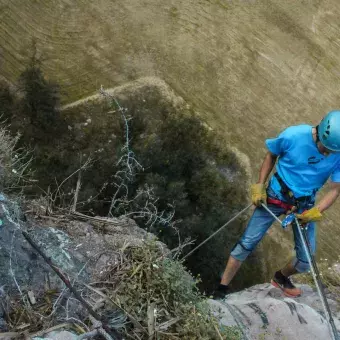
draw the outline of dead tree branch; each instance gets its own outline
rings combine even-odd
[[[173,206],[169,205],[169,211],[158,211],[157,204],[158,198],[154,195],[153,188],[147,185],[142,188],[138,189],[136,193],[132,199],[129,199],[129,184],[133,182],[138,173],[144,171],[143,167],[137,160],[133,151],[130,146],[130,137],[129,122],[132,118],[126,115],[127,111],[127,108],[122,108],[116,98],[110,94],[101,87],[100,92],[103,96],[111,100],[118,108],[124,122],[125,130],[125,143],[121,150],[122,151],[122,155],[116,164],[119,170],[114,174],[115,182],[111,184],[117,187],[111,199],[108,216],[113,218],[114,212],[119,214],[121,216],[144,219],[147,226],[151,227],[156,223],[163,225],[170,225],[175,213]]]
[[[51,259],[47,257],[44,253],[33,240],[26,231],[22,231],[22,233],[25,238],[28,242],[39,254],[53,270],[59,277],[64,283],[67,287],[74,295],[79,302],[87,309],[90,315],[98,321],[103,321],[101,316],[96,312],[93,309],[89,304],[79,293],[73,286],[70,282],[60,270],[52,263]],[[115,331],[111,330],[111,332],[116,334],[114,335],[118,337],[118,335]],[[102,327],[106,328],[105,326]]]

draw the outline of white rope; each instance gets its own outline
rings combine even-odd
[[[181,259],[181,261],[183,261],[188,257],[195,251],[208,241],[218,233],[224,228],[232,222],[239,216],[249,209],[252,205],[253,204],[249,204],[249,205],[239,212],[232,218],[216,231],[201,243],[190,252]]]
[[[322,291],[319,280],[316,274],[315,269],[313,265],[311,255],[306,243],[306,241],[303,234],[302,233],[301,227],[299,223],[297,218],[295,216],[295,221],[298,231],[300,238],[301,238],[304,250],[307,256],[308,262],[310,266],[311,272],[319,295],[321,300],[325,315],[329,328],[332,340],[339,340],[338,334],[334,324],[334,322],[330,313],[328,303]]]
[[[298,232],[301,239],[304,250],[305,251],[310,268],[320,299],[321,300],[325,315],[330,332],[332,340],[339,340],[339,338],[335,325],[331,325],[333,320],[328,307],[328,309],[327,309],[326,305],[328,306],[328,303],[323,293],[322,292],[319,281],[320,278],[317,277],[312,261],[311,255],[308,248],[303,235],[302,232],[301,227],[295,215],[295,221]],[[282,225],[282,221],[264,204],[262,204],[262,207],[268,212]]]

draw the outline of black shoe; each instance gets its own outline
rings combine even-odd
[[[215,291],[214,291],[213,295],[213,299],[217,300],[221,300],[225,298],[226,296],[226,295],[230,294],[230,287],[227,285],[219,284],[219,285]]]
[[[281,271],[277,271],[274,276],[275,277],[271,280],[271,284],[276,287],[282,290],[285,295],[289,297],[297,297],[301,296],[301,289],[296,287],[291,281],[290,279],[282,274]]]

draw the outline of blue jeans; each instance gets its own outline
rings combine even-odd
[[[268,213],[263,207],[257,207],[249,221],[245,231],[239,240],[233,248],[231,254],[232,257],[243,262],[254,249],[274,222],[274,217]],[[293,228],[296,255],[292,263],[298,272],[305,272],[309,270],[309,264],[297,228],[294,223]],[[307,237],[313,253],[314,255],[316,248],[316,226],[314,222],[309,222],[307,230]],[[285,213],[285,209],[276,205],[268,204],[268,208],[278,217]],[[300,207],[300,212],[306,209],[310,209],[314,203],[314,199],[312,202],[305,202]],[[270,197],[277,198],[270,188],[269,188],[267,193]]]

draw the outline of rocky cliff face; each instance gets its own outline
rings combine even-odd
[[[196,108],[211,126],[222,131],[230,142],[250,157],[255,176],[264,154],[264,139],[275,134],[288,125],[303,123],[317,124],[325,112],[339,106],[340,65],[339,60],[339,20],[340,6],[338,0],[322,1],[237,0],[221,1],[173,0],[161,3],[157,0],[108,0],[87,4],[80,0],[71,1],[65,0],[26,3],[18,0],[9,2],[0,1],[0,32],[1,76],[14,83],[32,54],[32,39],[43,61],[43,68],[48,77],[59,82],[67,103],[94,93],[100,86],[115,87],[140,77],[155,76],[162,78],[181,96]],[[323,223],[319,235],[319,250],[329,258],[337,259],[338,228],[334,222],[338,220],[339,209],[331,209]],[[277,242],[274,247],[280,247],[282,234],[275,232],[271,235]],[[268,276],[280,264],[268,264]]]
[[[27,230],[34,241],[45,253],[61,271],[71,275],[75,275],[84,280],[90,276],[95,277],[96,273],[102,271],[109,262],[115,260],[105,255],[126,246],[137,246],[142,244],[145,239],[154,237],[137,226],[132,219],[102,218],[88,218],[87,222],[66,218],[57,219],[52,217],[38,218],[32,218],[29,214],[26,221],[19,220],[11,209],[15,203],[6,199],[0,203],[2,222],[0,237],[0,244],[3,254],[0,267],[2,280],[3,291],[7,294],[23,293],[28,287],[36,293],[40,293],[48,281],[50,289],[60,286],[60,281],[43,260],[34,250],[23,237],[22,230]]]
[[[64,289],[65,285],[51,268],[23,237],[22,231],[26,230],[36,244],[73,285],[77,288],[79,282],[85,284],[100,278],[106,270],[120,261],[121,257],[119,251],[123,248],[140,246],[145,240],[154,238],[154,236],[139,228],[132,219],[102,218],[92,218],[81,215],[56,217],[40,215],[36,208],[38,205],[29,204],[32,209],[24,216],[16,202],[1,194],[0,207],[1,226],[0,233],[0,247],[1,251],[0,264],[0,297],[1,303],[0,316],[12,321],[12,327],[20,329],[25,322],[25,315],[24,311],[22,320],[16,319],[14,310],[20,310],[21,303],[36,316],[43,314],[46,316],[37,319],[37,326],[44,326],[44,319],[48,320],[47,315],[55,313],[60,321],[74,318],[81,319],[88,314],[74,298],[69,300],[70,294]],[[44,305],[48,306],[47,299],[56,302],[50,312],[45,314]],[[5,322],[0,318],[2,331],[9,329]],[[34,329],[34,325],[27,323],[23,330],[29,328]],[[166,251],[165,246],[159,243],[160,247]]]
[[[240,292],[229,295],[224,301],[217,301],[211,300],[210,304],[215,313],[220,319],[221,324],[227,326],[238,326],[242,329],[243,339],[257,339],[276,340],[280,339],[291,340],[299,339],[304,340],[308,340],[331,339],[328,326],[326,321],[320,299],[318,295],[310,286],[306,285],[302,286],[303,293],[301,297],[294,299],[285,297],[280,290],[274,287],[270,284],[259,284]],[[339,304],[332,295],[328,292],[327,297],[337,329],[340,333],[340,321]]]
[[[139,246],[147,239],[154,237],[138,227],[133,220],[114,218],[88,217],[76,213],[74,217],[58,216],[47,216],[40,214],[44,209],[38,204],[31,204],[29,211],[25,216],[15,201],[2,195],[0,202],[1,229],[0,236],[1,256],[0,261],[2,316],[15,322],[15,314],[9,312],[9,308],[15,306],[14,300],[30,307],[32,314],[38,314],[39,308],[53,291],[58,292],[59,297],[50,296],[54,302],[50,315],[55,312],[57,316],[54,322],[81,320],[87,316],[87,311],[65,290],[62,282],[40,256],[35,252],[22,235],[22,230],[27,230],[34,241],[63,273],[71,280],[76,288],[81,281],[82,286],[90,281],[93,282],[101,277],[110,266],[119,264],[122,248]],[[310,286],[302,285],[303,295],[296,299],[287,298],[277,289],[268,284],[261,284],[230,295],[223,301],[209,300],[210,308],[219,321],[221,326],[235,326],[242,331],[241,339],[298,339],[305,340],[329,338],[329,331],[318,295]],[[68,331],[62,324],[59,330],[50,332],[38,332],[35,339],[66,339],[76,339],[76,333]],[[340,331],[340,320],[339,305],[332,293],[326,292],[336,325]],[[21,330],[14,333],[3,333],[2,339],[13,339],[21,334]],[[31,326],[19,320],[17,327],[23,331]],[[7,330],[8,325],[0,317],[2,332]],[[168,252],[165,247],[160,243],[164,253]],[[43,325],[42,319],[38,322]]]

